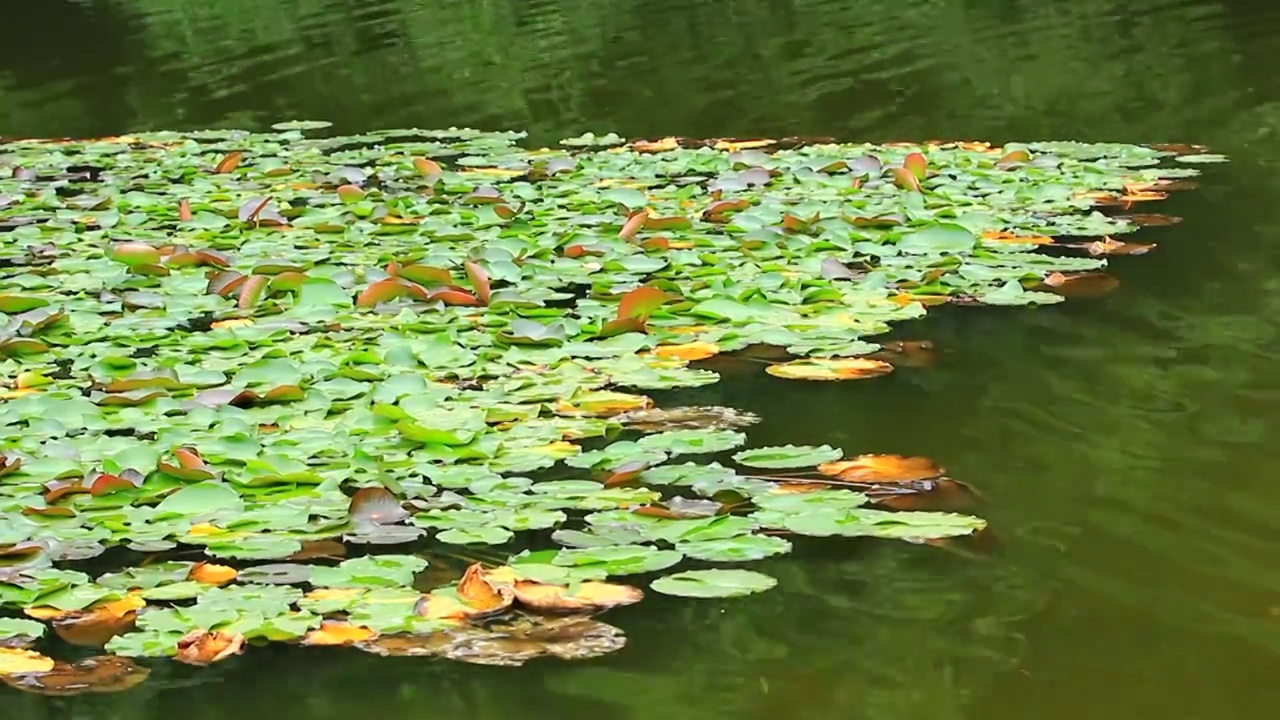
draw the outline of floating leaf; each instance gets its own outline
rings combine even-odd
[[[662,570],[678,563],[683,557],[679,552],[642,545],[615,545],[559,551],[552,562],[557,565],[596,568],[602,570],[608,575],[642,574]]]
[[[225,585],[237,579],[238,573],[236,569],[226,566],[202,562],[193,565],[188,576],[190,580],[204,584],[218,586]]]
[[[1050,292],[1069,297],[1095,297],[1107,294],[1119,286],[1119,280],[1112,276],[1105,273],[1097,272],[1070,274],[1055,272],[1047,276],[1040,287]]]
[[[20,674],[48,672],[55,667],[55,662],[51,659],[36,652],[20,649],[0,647],[0,677]]]
[[[746,442],[746,434],[728,430],[700,429],[684,429],[682,430],[671,430],[642,438],[637,442],[641,447],[661,450],[672,455],[717,453],[737,447]]]
[[[782,538],[764,535],[746,535],[730,538],[684,542],[676,544],[676,550],[693,559],[715,562],[739,562],[752,561],[790,552],[792,546],[790,542]]]
[[[523,605],[539,612],[570,613],[596,612],[614,607],[636,603],[644,597],[639,589],[624,585],[590,581],[580,583],[573,587],[546,584],[524,580],[513,583],[512,587],[516,600]]]
[[[76,695],[123,692],[145,681],[151,671],[126,658],[110,656],[101,656],[82,659],[72,663],[57,663],[50,671],[12,675],[0,675],[0,680],[18,690],[48,696],[72,696]]]
[[[867,454],[849,459],[823,463],[817,467],[819,472],[846,482],[861,483],[895,483],[926,479],[939,476],[945,471],[927,458],[885,454]]]
[[[0,618],[0,648],[26,648],[45,635],[45,624],[36,621],[18,618]]]
[[[792,445],[755,448],[741,451],[733,456],[734,461],[747,466],[766,468],[789,468],[813,466],[834,461],[842,456],[842,451],[828,445],[816,446]]]
[[[715,343],[699,342],[670,345],[662,345],[653,349],[652,354],[658,357],[671,358],[687,361],[703,360],[719,354],[720,348]]]
[[[356,307],[368,308],[403,297],[408,297],[421,300],[429,300],[429,293],[422,287],[414,283],[398,280],[393,278],[376,282],[371,284],[357,296],[355,303]]]
[[[771,365],[766,368],[767,373],[776,377],[799,380],[816,380],[827,381],[864,379],[885,375],[893,371],[893,366],[883,361],[864,358],[852,358],[824,359],[817,358],[799,360]]]
[[[678,573],[654,580],[650,587],[660,593],[685,597],[708,598],[720,598],[744,596],[768,590],[776,586],[776,579],[758,572],[742,570],[701,570]]]
[[[178,640],[175,659],[186,664],[203,666],[224,660],[243,651],[246,638],[242,635],[202,630],[194,630]]]
[[[214,167],[214,173],[219,174],[225,174],[233,172],[240,164],[243,157],[243,152],[239,151],[233,151],[224,156]]]
[[[377,637],[377,633],[365,627],[345,622],[325,621],[318,629],[310,631],[302,640],[302,644],[312,646],[338,646],[353,645],[370,640]]]

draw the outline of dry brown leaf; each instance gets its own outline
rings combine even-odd
[[[1089,243],[1083,247],[1092,255],[1138,255],[1146,253],[1156,245],[1152,244],[1130,243],[1118,241],[1108,236],[1100,240]]]
[[[490,614],[504,611],[512,605],[514,598],[510,589],[502,586],[496,586],[486,578],[485,571],[481,564],[477,563],[467,568],[456,589],[459,599],[471,609],[475,615]]]
[[[944,295],[918,295],[907,293],[897,293],[889,298],[893,303],[903,306],[913,303],[919,303],[926,307],[946,304],[949,300],[948,296]]]
[[[894,486],[893,489],[906,488],[908,492],[877,493],[874,489],[868,493],[877,505],[903,511],[931,511],[954,512],[970,511],[978,505],[981,497],[975,490],[966,484],[947,478],[938,478]]]
[[[463,620],[472,616],[471,609],[457,599],[441,593],[433,593],[424,596],[418,601],[415,607],[415,614],[429,619],[440,620]]]
[[[801,494],[830,489],[831,485],[828,483],[814,482],[788,482],[777,484],[768,491],[772,494]]]
[[[401,634],[380,636],[365,642],[358,643],[355,647],[370,653],[386,657],[422,657],[438,655],[456,641],[454,637],[448,630],[426,634]]]
[[[244,651],[245,637],[239,634],[231,634],[197,629],[192,631],[179,640],[177,644],[177,652],[174,657],[177,661],[198,666],[204,666],[220,661]]]
[[[867,454],[848,459],[821,464],[817,468],[820,473],[848,482],[859,483],[893,483],[927,479],[940,476],[944,471],[931,460],[923,457],[912,457],[890,454]]]
[[[1116,199],[1126,206],[1136,202],[1153,201],[1163,200],[1168,198],[1168,194],[1164,192],[1152,191],[1142,191],[1138,192],[1128,192]]]
[[[981,237],[984,242],[1005,243],[1018,243],[1042,245],[1055,243],[1053,238],[1047,236],[1035,235],[1020,235],[1005,231],[988,230],[983,232]]]
[[[1119,284],[1119,280],[1113,276],[1100,272],[1093,272],[1077,273],[1068,275],[1058,272],[1049,274],[1037,289],[1045,290],[1069,297],[1093,297],[1105,294],[1115,289]]]
[[[665,358],[673,358],[688,361],[702,360],[719,354],[720,350],[719,346],[713,343],[697,341],[683,344],[658,346],[651,351],[652,355]]]
[[[643,598],[643,592],[635,587],[612,583],[589,581],[580,583],[572,593],[567,586],[545,584],[527,580],[514,582],[513,589],[516,599],[525,606],[543,612],[572,613],[593,612],[638,602]]]
[[[722,139],[715,142],[712,148],[719,151],[734,152],[739,152],[743,150],[764,148],[774,145],[777,141],[770,139],[744,140],[739,141]]]
[[[379,634],[369,628],[345,622],[329,621],[324,621],[319,629],[310,631],[302,640],[302,644],[310,646],[339,646],[352,645],[374,639]]]
[[[190,569],[188,579],[205,584],[219,586],[225,585],[235,580],[238,575],[238,571],[231,567],[205,562],[199,562]]]
[[[1177,224],[1182,222],[1182,217],[1161,214],[1149,213],[1136,213],[1117,216],[1116,219],[1126,221],[1139,226],[1167,226]]]
[[[230,319],[212,322],[210,326],[213,329],[233,328],[251,326],[255,324],[253,318],[230,318]]]
[[[132,688],[147,679],[150,671],[127,658],[112,656],[90,657],[73,663],[58,663],[49,671],[29,674],[9,675],[0,674],[0,678],[11,687],[22,691],[49,696],[70,696],[88,693],[108,693],[119,692]]]
[[[53,669],[56,664],[52,659],[33,651],[11,648],[0,648],[0,677],[17,674],[46,672]]]
[[[346,556],[346,547],[340,542],[333,540],[317,540],[313,541],[304,541],[300,551],[285,559],[292,561],[297,561],[321,558],[341,558]]]
[[[84,614],[76,614],[53,620],[52,626],[56,634],[67,643],[88,647],[102,647],[115,636],[126,633],[134,629],[137,616],[137,610],[130,610],[117,614],[104,608]]]
[[[933,342],[926,340],[905,340],[903,341],[882,341],[880,350],[866,357],[892,363],[896,367],[930,367],[936,362],[938,355]]]
[[[675,137],[666,137],[655,141],[647,141],[643,140],[632,142],[629,147],[638,152],[653,153],[671,151],[679,149],[679,140]]]

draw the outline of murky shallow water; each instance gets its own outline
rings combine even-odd
[[[1187,221],[1141,234],[1156,251],[1112,263],[1122,287],[1106,298],[1037,309],[956,308],[899,329],[899,338],[929,338],[943,351],[939,363],[872,382],[814,386],[773,380],[749,365],[716,385],[667,400],[735,405],[764,415],[752,442],[829,442],[855,452],[898,452],[932,456],[982,493],[1000,544],[984,558],[897,543],[823,539],[758,568],[780,578],[779,590],[727,603],[660,598],[608,615],[631,639],[626,651],[589,663],[537,662],[519,670],[376,658],[353,651],[264,648],[204,672],[159,662],[149,682],[123,695],[51,700],[0,689],[6,718],[152,719],[417,717],[844,718],[1227,718],[1259,716],[1280,703],[1280,490],[1273,468],[1280,428],[1280,178],[1280,80],[1269,70],[1280,57],[1280,7],[1264,0],[925,0],[678,2],[671,0],[364,0],[118,0],[42,0],[5,6],[6,51],[0,59],[0,135],[98,135],[134,129],[258,126],[294,117],[330,118],[342,132],[402,125],[528,128],[542,142],[592,129],[629,135],[826,135],[849,139],[985,138],[1203,142],[1235,158],[1159,209]]]

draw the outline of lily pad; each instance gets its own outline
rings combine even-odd
[[[843,456],[843,451],[827,445],[817,446],[806,446],[786,445],[755,448],[738,452],[733,457],[734,461],[744,465],[763,468],[790,468],[814,466],[836,460]]]
[[[758,572],[742,570],[716,570],[685,571],[657,579],[649,586],[654,590],[664,594],[685,597],[708,598],[723,598],[744,596],[772,589],[777,583],[776,579]]]

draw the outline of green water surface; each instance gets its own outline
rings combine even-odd
[[[851,452],[891,452],[932,456],[983,495],[995,546],[977,558],[901,542],[825,539],[798,543],[796,552],[757,566],[781,581],[771,593],[724,602],[657,597],[606,616],[630,635],[625,651],[591,662],[538,661],[520,669],[479,667],[444,661],[378,658],[351,650],[266,647],[204,671],[159,661],[147,683],[121,695],[49,699],[0,688],[3,720],[274,720],[630,718],[982,720],[1224,720],[1269,716],[1280,697],[1280,479],[1280,185],[1280,2],[1251,0],[11,0],[1,3],[0,135],[99,135],[144,129],[265,126],[288,118],[324,118],[346,133],[391,126],[525,128],[541,143],[591,130],[633,137],[822,135],[851,140],[1058,139],[1205,143],[1234,162],[1209,168],[1200,187],[1150,209],[1185,217],[1185,223],[1140,232],[1154,252],[1112,261],[1121,288],[1107,297],[1042,308],[953,308],[897,330],[901,339],[930,339],[942,352],[937,364],[862,383],[808,384],[772,379],[750,363],[708,388],[659,396],[660,403],[734,405],[762,414],[751,444],[830,443]]]

